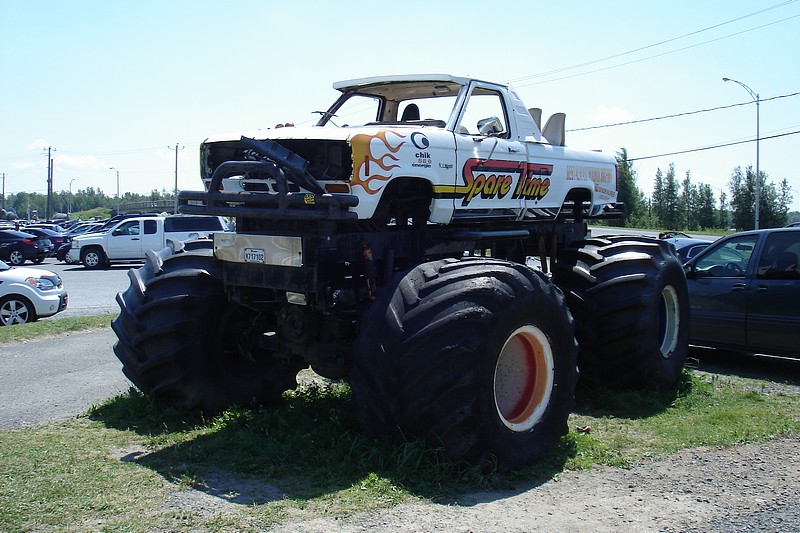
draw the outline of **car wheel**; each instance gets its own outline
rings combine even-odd
[[[81,253],[81,261],[85,268],[90,269],[96,269],[100,268],[104,265],[106,260],[105,256],[102,252],[95,248],[89,248]]]
[[[10,295],[0,299],[0,325],[11,325],[32,322],[36,320],[37,318],[34,308],[30,301],[21,296],[15,295]]]
[[[14,250],[9,253],[9,263],[15,266],[22,265],[25,261],[24,254],[18,250]]]

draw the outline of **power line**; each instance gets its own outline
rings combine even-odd
[[[613,59],[679,40],[730,24],[771,10],[776,9],[795,2],[797,0],[789,0],[764,9],[698,30],[686,34],[647,45],[638,48],[597,59],[588,61],[582,63],[548,71],[518,78],[510,80],[510,82],[523,81],[530,79],[542,77],[594,64]]]
[[[566,130],[568,132],[573,132],[590,130],[611,127],[648,122],[697,114],[736,107],[757,103],[752,100],[750,101],[723,106],[667,115],[636,120],[609,124],[585,127]],[[760,99],[760,102],[775,100],[800,95],[799,91],[791,94],[782,95],[764,99]]]
[[[777,138],[798,134],[800,133],[800,129],[796,131],[764,137],[760,137],[759,139],[751,139],[740,141],[721,144],[699,148],[685,150],[668,153],[632,158],[628,158],[627,161],[637,161],[664,157],[708,150],[726,147],[736,145],[754,142],[758,140],[762,141]]]
[[[720,37],[658,54],[606,67],[552,79],[525,84],[515,85],[517,87],[525,87],[569,79],[621,67],[683,51],[700,46],[733,37],[789,20],[800,17],[800,15],[795,15],[780,20]]]

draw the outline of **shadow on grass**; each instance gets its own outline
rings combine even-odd
[[[418,440],[402,444],[368,438],[362,433],[351,406],[349,389],[345,384],[305,385],[284,395],[282,402],[273,408],[247,409],[232,408],[213,418],[206,418],[198,411],[157,404],[134,389],[109,401],[90,412],[89,418],[113,429],[132,431],[149,439],[156,451],[135,457],[134,461],[159,473],[168,481],[185,484],[214,496],[237,495],[236,503],[259,504],[286,498],[308,500],[341,491],[360,490],[397,500],[398,490],[438,502],[455,503],[462,494],[480,492],[490,499],[528,490],[553,477],[575,453],[575,444],[568,436],[537,464],[509,475],[498,475],[487,468],[449,460],[441,449],[431,449]]]
[[[690,348],[688,365],[701,371],[713,374],[721,374],[753,379],[761,379],[792,386],[800,386],[800,359],[789,358],[733,352],[724,350],[708,349],[697,347]]]
[[[688,370],[684,370],[677,384],[673,388],[658,390],[618,390],[595,386],[590,386],[580,383],[576,391],[576,401],[575,412],[582,415],[598,417],[608,416],[633,420],[647,418],[663,412],[673,405],[678,398],[688,396],[692,391],[692,379]]]

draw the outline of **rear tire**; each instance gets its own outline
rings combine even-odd
[[[580,244],[579,248],[565,250],[554,267],[553,280],[564,292],[576,323],[576,333],[580,347],[579,364],[581,379],[590,384],[622,388],[660,389],[673,387],[680,377],[688,352],[689,306],[687,285],[682,265],[669,244],[657,239],[619,236],[590,239]]]
[[[532,463],[555,445],[567,431],[567,420],[573,404],[574,389],[577,378],[576,353],[572,319],[560,291],[542,275],[525,266],[501,260],[470,258],[437,261],[416,267],[387,287],[364,315],[355,348],[355,363],[349,379],[357,413],[366,433],[376,436],[387,435],[399,441],[415,436],[435,447],[443,447],[452,459],[464,458],[476,464],[494,461],[500,471]]]
[[[255,405],[276,403],[284,391],[297,387],[296,373],[306,365],[295,362],[284,363],[256,345],[258,333],[253,322],[255,313],[240,305],[228,303],[224,290],[220,265],[211,255],[210,249],[168,256],[159,269],[151,256],[144,267],[129,271],[131,286],[116,297],[121,309],[120,315],[112,321],[112,328],[119,338],[113,350],[122,363],[125,375],[142,391],[158,401],[198,408],[213,414],[233,405]]]
[[[25,264],[25,258],[22,252],[18,250],[12,250],[9,254],[9,258],[8,262],[14,266],[19,266]]]

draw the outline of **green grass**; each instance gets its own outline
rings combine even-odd
[[[441,452],[414,442],[402,445],[372,440],[362,435],[351,409],[349,388],[343,383],[308,384],[285,395],[281,405],[271,409],[231,409],[214,418],[204,418],[199,412],[158,405],[134,390],[108,401],[76,420],[34,429],[0,430],[0,530],[82,529],[111,531],[265,529],[277,523],[326,515],[338,516],[415,501],[458,502],[458,495],[477,490],[525,490],[568,469],[587,469],[599,464],[627,467],[644,458],[657,457],[695,446],[726,446],[800,434],[800,388],[793,384],[785,387],[790,393],[774,393],[773,382],[727,376],[720,378],[688,370],[678,388],[660,393],[579,390],[577,410],[569,419],[570,432],[550,454],[534,466],[504,475],[447,460]],[[180,504],[181,498],[206,497],[202,505]],[[591,426],[589,433],[575,431],[577,426]]]
[[[117,314],[103,314],[105,315],[50,318],[44,319],[34,322],[0,327],[0,344],[36,340],[46,337],[61,335],[66,333],[105,328],[109,326],[110,322]]]

